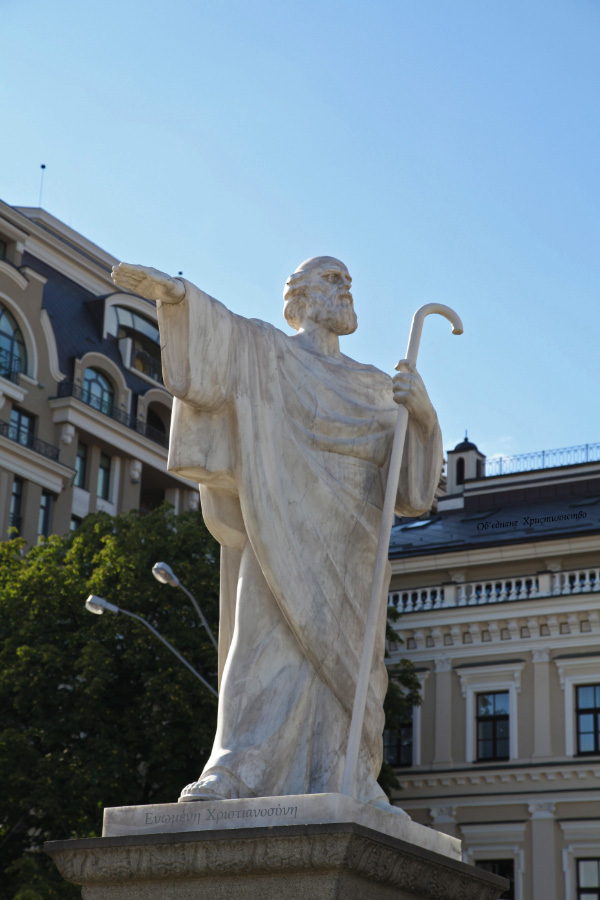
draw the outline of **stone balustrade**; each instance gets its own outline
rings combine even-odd
[[[596,567],[553,573],[552,595],[570,595],[582,593],[586,593],[600,590],[600,567]]]
[[[543,597],[570,595],[600,591],[600,566],[552,573],[547,572],[537,575],[499,578],[460,583],[455,582],[422,588],[390,591],[388,597],[388,605],[402,612],[408,613],[460,606],[474,606],[523,600],[533,600]]]

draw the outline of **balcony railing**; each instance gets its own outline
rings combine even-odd
[[[20,365],[20,361],[19,357],[9,353],[7,350],[3,349],[0,352],[0,375],[14,383],[18,384],[19,380]]]
[[[553,586],[552,591],[553,595],[569,595],[587,593],[600,590],[600,567],[598,568],[574,570],[566,572],[554,573],[553,578]]]
[[[81,401],[85,404],[164,447],[168,446],[168,438],[167,434],[137,419],[130,414],[116,408],[111,404],[99,402],[97,397],[92,396],[89,391],[81,386],[70,382],[61,382],[58,386],[57,397],[73,397]]]
[[[556,573],[543,573],[539,575],[488,579],[458,584],[456,583],[389,592],[388,603],[400,612],[411,613],[465,606],[475,606],[538,599],[544,597],[572,595],[589,593],[600,590],[600,567],[592,567]]]
[[[430,610],[443,608],[450,605],[445,603],[444,590],[443,586],[438,586],[431,588],[420,589],[405,591],[394,591],[389,593],[388,601],[388,605],[394,607],[400,612],[410,612]]]
[[[131,363],[131,368],[139,371],[161,384],[163,383],[161,362],[145,351],[134,347],[132,350]]]
[[[59,456],[59,449],[48,443],[33,436],[34,435],[24,429],[5,421],[0,421],[0,434],[10,440],[36,452],[53,461],[57,461]]]
[[[600,461],[600,443],[594,443],[563,448],[538,451],[512,456],[487,458],[485,463],[486,477],[493,476],[511,474],[522,472],[591,462]]]
[[[168,435],[164,432],[139,420],[136,420],[135,429],[138,432],[154,442],[166,447],[168,446]]]

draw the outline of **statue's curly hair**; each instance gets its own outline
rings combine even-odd
[[[295,272],[289,276],[286,282],[283,293],[284,305],[284,316],[289,325],[298,332],[300,328],[306,305],[308,292],[307,285],[310,270],[306,271]]]

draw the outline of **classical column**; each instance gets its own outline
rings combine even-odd
[[[557,900],[555,872],[555,839],[554,835],[555,825],[555,804],[551,802],[535,802],[528,805],[528,809],[531,819],[531,852],[532,856],[530,868],[532,889],[531,900]]]
[[[449,658],[442,656],[434,660],[435,670],[435,736],[433,765],[443,767],[452,763],[451,745],[452,699],[452,664]]]
[[[534,678],[534,741],[533,758],[545,758],[551,756],[551,724],[550,720],[551,710],[550,683],[550,654],[547,648],[533,650]]]

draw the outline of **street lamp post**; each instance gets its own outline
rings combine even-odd
[[[152,572],[155,578],[162,583],[177,587],[183,591],[191,601],[216,650],[218,651],[218,645],[214,635],[194,596],[179,580],[169,565],[163,562],[158,562],[153,565]]]
[[[190,664],[147,620],[140,616],[111,603],[102,597],[95,595],[90,595],[85,602],[85,608],[90,612],[97,615],[101,615],[105,610],[116,614],[121,613],[139,621],[153,633],[201,682],[214,696],[218,698],[218,694],[214,687],[199,673]]]

